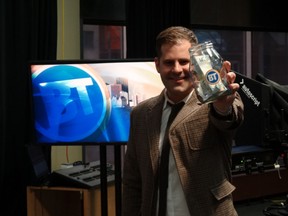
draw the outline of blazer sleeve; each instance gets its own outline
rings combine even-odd
[[[209,116],[211,120],[216,127],[221,130],[235,130],[241,126],[244,120],[244,105],[240,95],[237,91],[236,94],[236,96],[234,101],[232,105],[232,112],[231,116],[226,117],[222,117],[216,114],[212,107],[212,103],[210,106],[210,114]]]
[[[137,156],[135,146],[136,148],[135,138],[133,137],[134,133],[133,131],[130,131],[130,135],[126,150],[124,159],[123,174],[123,179],[122,208],[122,215],[134,215],[136,216],[140,214],[141,204],[141,184],[140,173],[139,169],[137,165]],[[133,114],[134,113],[132,110],[130,118],[131,129],[133,129],[133,119],[136,118]]]

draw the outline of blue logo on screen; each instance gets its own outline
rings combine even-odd
[[[219,80],[219,75],[217,71],[216,70],[213,70],[209,71],[206,75],[206,79],[209,83],[214,84],[216,84]]]
[[[33,92],[36,129],[47,139],[51,142],[55,141],[64,142],[72,142],[86,138],[93,135],[93,136],[101,131],[110,115],[110,100],[107,94],[107,90],[104,81],[88,70],[83,68],[69,65],[55,65],[47,68],[41,71],[33,74]]]

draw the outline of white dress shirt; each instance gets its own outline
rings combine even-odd
[[[169,161],[169,171],[168,180],[167,201],[167,208],[166,215],[169,216],[186,216],[190,215],[188,208],[183,190],[177,170],[175,162],[172,152],[170,148]],[[171,106],[167,106],[168,97],[166,95],[166,98],[163,109],[162,116],[161,126],[160,137],[159,148],[160,152],[161,152],[163,144],[163,140],[167,123],[171,110]],[[191,96],[193,92],[193,91],[182,101],[186,102]],[[172,103],[174,102],[169,101]]]

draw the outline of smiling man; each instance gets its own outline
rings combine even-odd
[[[136,106],[131,113],[130,135],[124,160],[122,214],[124,216],[224,216],[236,216],[237,213],[233,205],[232,193],[235,188],[231,182],[231,153],[233,136],[243,121],[243,113],[244,107],[238,92],[239,84],[234,83],[236,75],[232,72],[227,72],[227,79],[232,94],[220,98],[214,102],[202,104],[198,100],[193,88],[193,83],[189,68],[190,62],[189,49],[199,43],[193,31],[181,26],[173,26],[162,31],[156,38],[156,50],[155,65],[165,87],[160,95],[146,100]],[[171,123],[168,119],[174,104],[185,104]],[[227,71],[230,71],[231,64],[227,60],[223,65]],[[163,162],[166,156],[167,162]],[[161,150],[166,151],[168,155]]]

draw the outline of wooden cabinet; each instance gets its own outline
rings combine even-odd
[[[278,170],[276,169],[266,170],[262,173],[243,174],[233,176],[233,184],[237,187],[233,194],[234,201],[240,201],[270,196],[272,195],[283,194],[288,193],[288,169],[282,168]]]
[[[94,189],[72,188],[65,187],[29,186],[27,189],[27,216],[63,216],[67,215],[72,216],[101,216],[101,189]],[[108,205],[108,216],[115,216],[115,189],[114,185],[109,185],[107,189]]]

